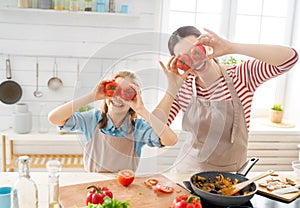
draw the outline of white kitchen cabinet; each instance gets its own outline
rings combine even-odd
[[[293,160],[298,160],[299,154],[298,144],[300,144],[300,129],[297,125],[292,128],[281,128],[270,125],[266,119],[253,119],[252,126],[249,136],[248,149],[248,156],[250,157],[254,156],[260,159],[259,160],[252,170],[259,171],[263,171],[271,169],[275,170],[286,171],[291,171],[292,167],[291,164]]]

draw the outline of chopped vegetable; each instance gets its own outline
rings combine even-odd
[[[158,182],[159,181],[155,178],[149,178],[145,180],[144,183],[147,187],[152,188],[152,186],[155,186]]]
[[[174,189],[173,187],[163,184],[159,183],[158,182],[155,186],[155,190],[158,191],[165,193],[173,193]]]
[[[173,201],[171,208],[202,208],[202,205],[199,197],[198,196],[190,195],[183,194],[176,197]]]
[[[104,202],[101,206],[101,204],[95,204],[89,203],[87,207],[88,208],[126,208],[130,205],[129,201],[121,202],[116,199],[112,199],[107,196],[105,197],[104,198]]]
[[[118,174],[117,178],[118,182],[124,186],[129,186],[133,181],[135,177],[135,175],[133,171],[128,169],[124,169],[126,170],[122,170],[118,172]]]
[[[97,204],[102,204],[104,203],[104,199],[106,196],[110,198],[113,198],[113,195],[111,191],[106,187],[102,187],[98,186],[99,187],[93,186],[89,186],[88,189],[90,189],[86,197],[86,205],[90,204],[88,203]]]

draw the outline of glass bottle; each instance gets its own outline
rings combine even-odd
[[[29,0],[18,0],[18,7],[21,8],[29,8]]]
[[[92,11],[93,5],[92,6],[93,0],[84,0],[84,11]]]
[[[45,103],[41,103],[40,111],[39,116],[39,124],[38,128],[39,133],[47,133],[48,131],[49,122],[48,121],[48,113],[46,108],[46,104]]]
[[[54,10],[64,10],[64,0],[54,0]]]
[[[60,204],[59,203],[59,173],[61,170],[61,163],[57,160],[49,160],[46,165],[48,172],[48,200],[49,208],[61,208]]]
[[[114,13],[115,11],[115,0],[109,0],[109,12]]]
[[[79,0],[70,0],[69,3],[69,10],[72,11],[79,11],[80,10],[80,6],[79,2],[80,4]]]
[[[96,12],[105,12],[105,0],[97,0]]]
[[[39,8],[39,0],[31,0],[31,8]]]
[[[52,0],[40,0],[39,3],[39,8],[44,9],[51,9],[52,7]]]
[[[31,179],[29,172],[29,157],[27,156],[20,156],[18,159],[18,168],[19,176],[17,180],[13,186],[11,194],[11,207],[14,208],[38,208],[38,191],[36,183]]]

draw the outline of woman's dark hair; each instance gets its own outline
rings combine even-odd
[[[175,45],[179,42],[179,40],[188,36],[194,35],[193,36],[197,37],[201,35],[201,33],[196,27],[192,26],[184,26],[177,29],[177,30],[173,32],[169,39],[168,45],[169,51],[171,55],[175,55],[174,53],[174,49]]]

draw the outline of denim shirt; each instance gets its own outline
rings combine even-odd
[[[98,128],[98,124],[102,119],[102,115],[101,111],[97,109],[94,109],[89,111],[80,113],[81,112],[75,112],[66,122],[60,129],[67,132],[78,131],[83,133],[85,138],[85,142],[89,142],[92,138],[95,128]],[[140,158],[142,147],[146,144],[151,147],[164,147],[160,142],[159,136],[155,133],[153,129],[145,120],[141,118],[137,118],[135,121],[134,132],[134,138],[135,142],[134,147],[136,153]],[[101,132],[108,135],[119,137],[123,137],[127,138],[127,128],[128,130],[127,122],[123,122],[119,128],[116,128],[108,114],[106,114],[107,118],[107,126],[101,129]]]

